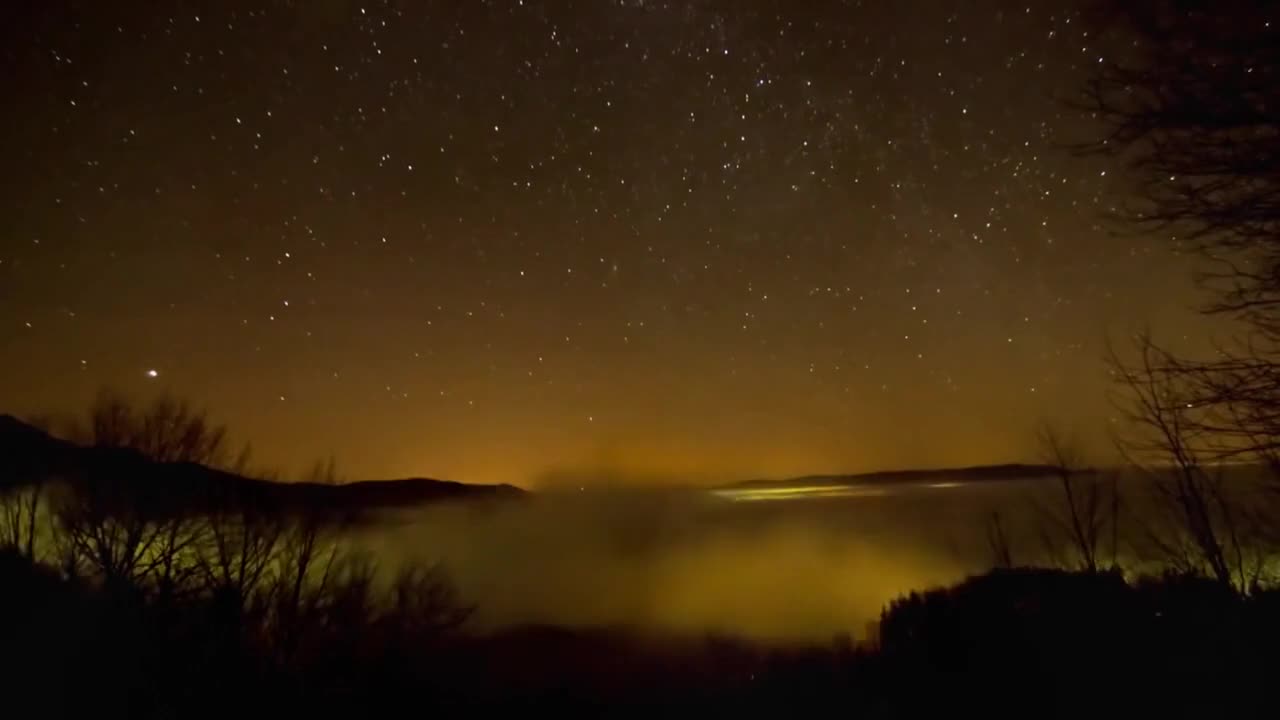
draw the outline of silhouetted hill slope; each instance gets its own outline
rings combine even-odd
[[[0,417],[0,486],[38,483],[53,479],[80,484],[91,489],[107,491],[130,503],[143,499],[177,511],[206,509],[231,503],[269,510],[314,509],[348,511],[415,506],[435,502],[459,500],[500,500],[524,496],[524,491],[511,485],[474,485],[428,478],[364,481],[336,484],[275,482],[248,477],[194,463],[155,463],[129,449],[81,447],[55,437],[5,414]]]
[[[958,468],[900,470],[838,475],[814,475],[783,479],[761,479],[745,481],[726,486],[732,488],[756,488],[840,485],[919,484],[945,482],[969,483],[1050,477],[1058,473],[1058,468],[1050,465],[1030,464],[999,464]]]
[[[13,482],[19,482],[22,476],[56,467],[78,448],[73,444],[54,437],[37,428],[9,415],[0,414],[0,486]]]

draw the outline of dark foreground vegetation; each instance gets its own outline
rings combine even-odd
[[[381,715],[480,715],[484,710],[581,715],[944,717],[1276,717],[1272,680],[1280,663],[1280,522],[1274,482],[1280,471],[1280,118],[1280,41],[1271,3],[1159,2],[1104,5],[1120,39],[1103,53],[1079,103],[1102,128],[1080,151],[1113,158],[1134,176],[1139,202],[1117,205],[1117,218],[1202,255],[1208,314],[1230,320],[1228,337],[1205,357],[1181,357],[1144,332],[1109,358],[1125,425],[1120,444],[1135,470],[1149,478],[1155,511],[1140,516],[1124,503],[1113,477],[1088,471],[1058,433],[1044,433],[1048,474],[1061,489],[1059,503],[1039,509],[1052,569],[1018,567],[1000,516],[990,517],[988,535],[997,571],[890,603],[867,644],[839,638],[823,646],[765,648],[725,638],[652,638],[620,631],[520,628],[481,635],[466,626],[470,609],[438,567],[411,566],[383,571],[340,541],[352,507],[424,500],[429,484],[334,490],[327,481],[287,489],[246,478],[243,461],[227,458],[224,433],[179,403],[163,402],[142,413],[116,402],[100,402],[79,430],[80,450],[21,425],[0,433],[0,710],[4,717],[365,717]],[[1263,468],[1263,486],[1242,489],[1234,468]],[[1124,568],[1120,558],[1139,549],[1143,569]]]
[[[1127,577],[1117,569],[1113,533],[1120,523],[1110,482],[1096,471],[1073,472],[1065,447],[1051,434],[1044,439],[1063,501],[1043,514],[1059,569],[1014,567],[1010,549],[993,540],[997,570],[950,587],[901,598],[857,642],[845,635],[824,644],[768,646],[723,636],[663,637],[616,628],[517,627],[487,632],[467,625],[472,609],[437,566],[378,567],[376,558],[356,552],[343,536],[363,516],[316,497],[341,497],[341,486],[322,481],[287,490],[222,469],[224,434],[197,412],[165,398],[140,411],[105,396],[91,410],[78,446],[10,420],[0,455],[0,655],[8,708],[45,717],[360,717],[389,714],[471,715],[485,711],[552,712],[558,715],[647,715],[786,716],[840,712],[857,718],[950,715],[1066,717],[1093,716],[1271,717],[1266,688],[1280,645],[1280,593],[1267,588],[1269,552],[1260,554],[1242,514],[1212,512],[1206,526],[1181,521],[1159,535],[1182,554],[1169,555],[1160,578]],[[1213,569],[1224,550],[1228,573]]]
[[[348,568],[295,594],[276,580],[264,580],[245,603],[224,588],[180,597],[132,584],[108,586],[66,576],[9,550],[0,555],[0,616],[8,707],[29,707],[44,717],[222,717],[235,716],[363,717],[378,714],[471,714],[482,710],[551,711],[561,714],[630,715],[659,712],[749,716],[841,713],[852,717],[951,716],[958,712],[995,716],[1272,717],[1268,687],[1280,641],[1280,595],[1266,592],[1242,598],[1209,581],[1177,576],[1128,584],[1116,575],[1028,569],[1000,570],[950,588],[904,598],[885,610],[880,648],[853,648],[845,641],[805,648],[763,648],[718,637],[660,641],[619,632],[526,627],[489,635],[471,635],[459,623],[466,617],[440,578],[422,570],[405,571],[390,588],[377,589],[365,573]]]

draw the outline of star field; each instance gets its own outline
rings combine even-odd
[[[75,411],[105,385],[140,394],[165,388],[205,406],[285,474],[331,453],[349,476],[420,475],[535,485],[548,472],[598,468],[692,479],[988,462],[1025,458],[1037,420],[1103,428],[1111,416],[1101,352],[1107,334],[1147,322],[1178,337],[1193,325],[1187,263],[1162,239],[1118,233],[1102,219],[1125,192],[1121,169],[1064,150],[1092,127],[1065,103],[1104,50],[1075,8],[1003,2],[569,1],[395,1],[107,3],[57,1],[4,11],[3,232],[0,241],[0,395],[8,412]]]

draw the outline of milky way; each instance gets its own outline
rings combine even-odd
[[[1103,430],[1111,419],[1102,349],[1107,336],[1147,322],[1177,339],[1194,325],[1187,265],[1163,239],[1118,232],[1103,219],[1127,189],[1121,168],[1067,152],[1095,129],[1067,103],[1104,50],[1077,9],[1000,2],[654,1],[80,2],[53,1],[4,10],[0,290],[0,412],[68,412],[85,406],[102,386],[142,395],[166,389],[206,407],[284,475],[331,453],[348,476],[424,475],[526,484],[599,470],[632,477],[702,479],[1025,459],[1037,420]]]

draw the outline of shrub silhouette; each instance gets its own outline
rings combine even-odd
[[[331,503],[287,506],[253,484],[198,484],[128,447],[101,447],[86,472],[32,495],[6,494],[28,504],[0,506],[0,531],[0,575],[0,636],[5,640],[3,678],[49,701],[43,712],[56,716],[225,717],[252,705],[255,713],[354,717],[375,713],[379,701],[450,713],[542,708],[567,714],[608,714],[623,706],[637,713],[772,715],[840,711],[879,717],[979,711],[984,715],[1153,714],[1264,717],[1272,649],[1280,640],[1280,595],[1262,588],[1244,596],[1211,578],[1182,573],[1133,581],[1097,566],[1098,531],[1090,530],[1101,506],[1084,495],[1080,572],[1006,567],[947,588],[914,593],[888,606],[878,628],[879,649],[854,646],[846,636],[827,645],[764,647],[726,637],[662,641],[617,629],[522,628],[468,633],[469,608],[438,565],[381,568],[346,542],[354,518]],[[36,552],[26,529],[39,522],[31,498],[50,507],[49,552]],[[1004,565],[1014,564],[1005,540]]]
[[[1253,690],[1266,672],[1276,639],[1276,602],[1269,592],[1244,599],[1214,579],[1187,575],[1170,575],[1128,583],[1118,574],[1020,568],[994,571],[948,588],[912,594],[891,604],[881,619],[882,671],[902,703],[913,712],[940,712],[950,707],[982,707],[989,713],[1033,712],[1038,715],[1077,716],[1082,713],[1165,715],[1180,717],[1262,717],[1267,700]],[[932,687],[928,694],[909,693],[911,687]]]

